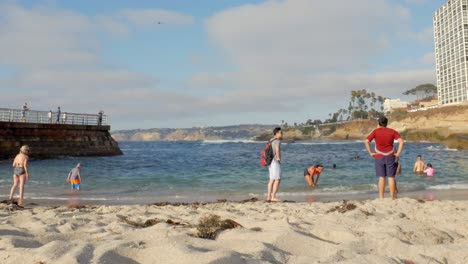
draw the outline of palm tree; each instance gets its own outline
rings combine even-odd
[[[355,109],[355,102],[356,98],[358,95],[358,91],[352,90],[351,93],[351,100],[350,104],[351,108],[350,113],[351,111],[354,112],[351,110]],[[352,115],[352,118],[354,118],[354,116],[351,112]]]
[[[378,102],[379,100],[380,106],[381,111],[383,111],[384,108],[383,105],[385,101],[385,98],[379,95],[377,98]]]

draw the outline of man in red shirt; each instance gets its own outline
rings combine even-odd
[[[388,177],[388,182],[391,196],[394,200],[396,187],[395,176],[399,157],[403,149],[404,142],[399,133],[393,129],[387,128],[388,119],[383,116],[378,119],[379,127],[372,131],[365,141],[365,146],[370,155],[375,158],[375,165],[376,175],[379,179],[378,185],[380,198],[384,198],[385,186],[385,178]],[[394,140],[398,140],[399,143],[397,152],[395,154],[393,144]],[[370,147],[370,142],[375,139],[375,152],[372,151]]]

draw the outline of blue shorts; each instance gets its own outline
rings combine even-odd
[[[384,156],[379,158],[375,158],[375,166],[376,176],[379,177],[395,177],[396,171],[398,165],[399,164],[395,162],[395,158],[394,154],[389,156]]]
[[[71,184],[71,188],[74,189],[75,189],[79,190],[80,188],[80,184]]]

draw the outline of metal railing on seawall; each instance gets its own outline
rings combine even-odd
[[[40,111],[30,110],[12,109],[0,108],[0,122],[20,122],[29,123],[52,124],[59,124],[82,125],[92,125],[101,126],[108,125],[109,118],[108,115],[100,114],[85,114],[81,113],[59,112],[61,113],[56,112]]]

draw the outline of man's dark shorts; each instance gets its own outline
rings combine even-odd
[[[395,177],[397,166],[398,165],[395,161],[395,156],[393,155],[389,155],[391,156],[384,156],[379,158],[375,158],[375,164],[376,176],[379,177]]]

